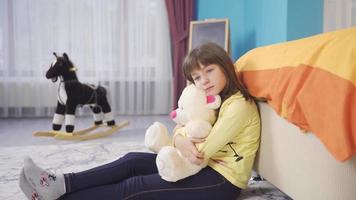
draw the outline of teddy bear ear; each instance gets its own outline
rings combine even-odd
[[[208,96],[206,97],[207,103],[207,105],[209,109],[218,109],[220,107],[221,103],[221,97],[218,95],[213,96],[211,95],[212,96]]]

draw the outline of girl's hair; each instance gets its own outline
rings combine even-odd
[[[227,84],[223,90],[220,94],[223,101],[230,97],[232,95],[239,91],[241,92],[243,96],[246,100],[253,101],[253,99],[246,88],[241,80],[236,76],[234,66],[232,61],[226,51],[218,45],[214,43],[205,43],[193,49],[189,53],[185,58],[183,64],[183,69],[185,78],[194,84],[194,81],[191,75],[192,71],[199,70],[201,65],[206,66],[213,64],[218,65],[225,75],[227,80]]]

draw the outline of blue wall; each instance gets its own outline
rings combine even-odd
[[[287,0],[247,0],[247,5],[245,9],[247,11],[246,24],[248,24],[250,19],[253,19],[254,22],[252,28],[255,32],[255,34],[253,47],[266,45],[279,42],[286,41],[287,37],[286,34],[287,34],[286,30],[287,22]]]
[[[239,48],[246,45],[247,35],[246,37],[247,32],[245,30],[245,1],[235,0],[196,0],[196,20],[202,20],[214,18],[220,19],[223,18],[228,18],[230,25],[230,41],[232,57],[235,59],[237,55],[242,53],[242,48]]]
[[[295,39],[317,34],[322,32],[323,0],[218,0],[196,0],[196,20],[202,20],[216,18],[228,18],[230,22],[230,34],[231,56],[235,60],[248,51],[256,47]]]
[[[288,24],[287,40],[292,40],[301,38],[319,33],[321,33],[323,29],[323,0],[288,0]]]

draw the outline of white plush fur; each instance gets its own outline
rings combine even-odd
[[[74,125],[75,123],[75,116],[70,114],[66,114],[65,117],[65,124],[68,125]]]
[[[64,120],[65,116],[64,118],[64,115],[59,114],[55,113],[53,119],[52,123],[58,124],[62,124]]]
[[[178,109],[172,112],[171,116],[174,121],[185,129],[184,131],[188,137],[201,138],[207,137],[210,132],[212,125],[216,120],[216,114],[215,109],[218,109],[221,103],[220,96],[214,96],[212,102],[207,103],[207,98],[204,91],[197,89],[193,84],[186,87],[183,91],[178,102]],[[166,181],[174,182],[192,175],[198,172],[208,164],[206,162],[199,166],[191,163],[179,152],[179,150],[172,146],[172,142],[167,129],[162,123],[156,122],[146,130],[145,143],[146,147],[158,154],[157,157],[156,162],[159,174]]]
[[[168,130],[167,129],[162,123],[158,122],[154,122],[154,124],[149,127],[146,131],[145,138],[145,146],[154,152],[158,152],[163,146],[166,146],[170,144],[171,142],[171,140],[168,134]]]

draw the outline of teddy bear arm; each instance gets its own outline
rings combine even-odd
[[[171,144],[171,139],[168,133],[166,126],[159,122],[156,122],[150,126],[146,131],[145,136],[145,146],[152,151],[156,153],[163,147]]]

